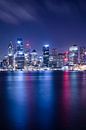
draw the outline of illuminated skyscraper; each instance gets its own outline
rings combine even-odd
[[[24,69],[24,60],[25,62],[24,51],[23,40],[20,38],[18,38],[17,41],[17,47],[15,57],[15,67],[16,69],[20,69],[20,70]]]
[[[64,53],[58,53],[57,62],[57,68],[61,69],[64,65]]]
[[[43,66],[45,67],[49,67],[49,54],[50,56],[49,51],[49,45],[44,45],[43,48]]]
[[[69,50],[69,65],[71,66],[79,64],[78,63],[78,56],[79,58],[78,51],[78,46],[76,45],[74,45],[70,47]]]
[[[8,47],[8,67],[9,69],[13,69],[13,53],[14,55],[13,49],[13,45],[11,41]]]
[[[31,64],[31,47],[28,41],[25,45],[25,67],[27,71],[28,69]]]
[[[86,65],[86,47],[80,47],[80,64],[82,65]]]
[[[2,62],[2,66],[4,70],[7,70],[8,68],[8,56],[5,56]]]
[[[44,57],[40,56],[38,58],[38,66],[39,68],[43,66],[43,58]]]
[[[8,56],[12,56],[13,54],[13,45],[11,41],[10,42],[10,43],[8,47]]]
[[[36,66],[38,61],[38,56],[36,50],[33,50],[31,54],[31,62],[32,66]]]
[[[64,54],[64,66],[67,66],[69,62],[69,58],[68,55],[69,57],[69,52],[67,50]]]
[[[29,42],[27,41],[25,44],[25,53],[30,53],[31,51],[31,46]]]
[[[51,54],[53,58],[53,63],[52,64],[53,68],[57,68],[57,58],[58,52],[57,54],[57,49],[52,49],[52,54]]]
[[[18,38],[17,41],[17,53],[24,53],[24,47],[22,38]]]
[[[49,67],[53,69],[53,68],[57,68],[57,49],[53,48],[49,57]]]

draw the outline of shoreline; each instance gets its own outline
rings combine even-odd
[[[0,72],[27,72],[25,73],[30,72],[86,72],[86,70],[0,70]]]

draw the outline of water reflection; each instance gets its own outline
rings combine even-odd
[[[80,86],[82,87],[80,87],[81,93],[81,95],[80,93],[81,97],[81,102],[85,109],[86,109],[86,73],[83,73],[82,76],[82,81]],[[81,78],[81,77],[80,76],[80,78]]]
[[[35,74],[35,76],[33,75],[25,74],[22,72],[18,72],[20,73],[8,73],[8,75],[5,81],[6,85],[3,85],[5,89],[6,97],[5,105],[5,110],[6,114],[5,118],[8,119],[5,121],[9,120],[9,123],[7,127],[9,127],[9,129],[20,129],[22,130],[26,128],[29,129],[37,129],[35,128],[42,129],[47,129],[49,126],[52,115],[52,111],[53,93],[52,75],[52,73],[51,72],[39,73]]]
[[[6,73],[0,73],[0,130],[48,130],[66,129],[71,130],[82,129],[86,128],[86,123],[85,125],[86,119],[86,103],[85,105],[86,97],[86,73],[80,72],[61,72],[57,71],[59,72],[40,72],[26,73],[20,72],[10,73],[12,72]]]
[[[46,130],[51,128],[52,119],[53,107],[53,95],[54,97],[53,92],[53,88],[52,77],[52,73],[48,72],[44,72],[46,73],[43,73],[43,79],[40,79],[40,73],[39,76],[39,82],[37,84],[37,106],[38,116],[39,114],[38,119],[38,123],[40,126],[40,128],[44,130],[44,129]]]
[[[71,92],[70,81],[69,72],[64,72],[63,75],[63,83],[62,94],[61,98],[62,96],[62,101],[61,106],[62,104],[61,108],[62,110],[61,117],[62,115],[62,119],[63,125],[62,123],[63,127],[64,128],[68,128],[70,124],[69,120],[70,121],[71,104]]]
[[[19,77],[19,82],[17,81],[14,82],[14,78],[15,78],[12,73],[9,73],[7,81],[7,94],[8,102],[7,106],[8,112],[7,112],[10,122],[11,123],[13,128],[15,129],[19,129],[21,128],[23,130],[25,127],[27,119],[27,104],[26,100],[27,98],[26,91],[25,82],[23,82],[24,76],[24,74],[22,73],[17,73],[18,79]],[[15,75],[16,77],[16,74]],[[9,81],[11,82],[8,82]]]

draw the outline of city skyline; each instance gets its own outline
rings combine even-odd
[[[10,41],[10,42],[7,49],[7,53],[0,61],[0,71],[15,71],[19,70],[26,71],[37,71],[54,70],[59,70],[66,71],[64,70],[71,71],[82,71],[86,70],[86,46],[78,46],[74,44],[67,48],[65,52],[64,51],[58,52],[57,48],[50,48],[50,45],[48,44],[44,44],[41,48],[41,55],[38,53],[36,48],[31,48],[31,46],[28,41],[24,46],[24,42],[22,38],[17,38],[16,43],[16,47],[14,47],[12,41]]]
[[[24,50],[26,47],[28,43],[30,45],[31,50],[34,50],[35,49],[38,52],[39,55],[42,55],[42,48],[44,45],[49,45],[50,46],[50,50],[52,50],[52,49],[57,49],[58,53],[65,53],[66,51],[68,51],[69,47],[73,45],[76,45],[80,47],[86,47],[86,45],[82,44],[79,45],[79,43],[76,42],[72,42],[69,45],[65,46],[65,48],[61,47],[61,48],[58,48],[58,45],[55,46],[55,44],[53,44],[46,41],[46,42],[42,42],[42,44],[40,45],[40,47],[37,47],[37,46],[36,47],[33,44],[30,40],[25,40],[25,39],[21,38],[23,40]],[[16,49],[17,45],[16,43],[17,43],[17,40],[16,39],[18,39],[16,38],[14,41],[13,40],[10,40],[10,41],[9,40],[6,46],[4,46],[4,50],[0,50],[0,57],[2,59],[8,53],[8,50],[7,49],[10,43],[12,43],[13,46],[15,50]],[[5,50],[5,51],[4,50]],[[3,51],[4,51],[4,52]],[[2,53],[1,53],[2,52]]]
[[[86,11],[85,7],[86,1],[84,0],[69,0],[71,1],[66,0],[62,1],[64,0],[42,0],[44,1],[38,0],[17,0],[1,0],[0,3],[0,51],[1,49],[0,53],[1,57],[6,54],[3,52],[6,52],[6,48],[10,40],[15,41],[16,37],[21,37],[27,41],[31,41],[32,48],[37,48],[37,49],[40,54],[40,49],[43,44],[47,44],[44,42],[47,42],[51,47],[54,46],[60,51],[66,50],[66,46],[68,48],[73,43],[79,45],[79,46],[83,44],[83,46],[85,45],[86,41],[86,35],[85,37],[86,32],[85,27],[86,29]]]

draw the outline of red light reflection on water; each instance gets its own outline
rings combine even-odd
[[[64,72],[63,77],[63,84],[62,88],[63,86],[62,91],[62,97],[61,95],[62,99],[61,103],[62,105],[61,109],[62,111],[62,116],[61,114],[62,119],[61,119],[63,123],[63,127],[67,128],[68,126],[69,128],[70,115],[69,117],[70,113],[70,111],[71,105],[70,107],[71,103],[71,90],[70,83],[69,72]]]

